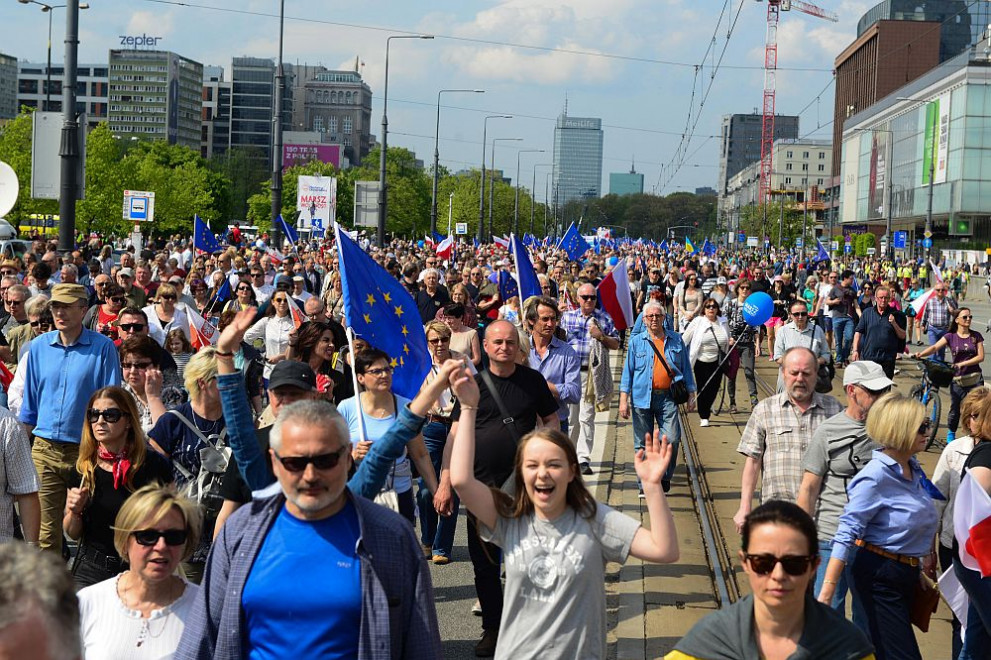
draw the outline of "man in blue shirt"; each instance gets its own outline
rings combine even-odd
[[[117,352],[111,340],[99,333],[83,328],[82,321],[87,311],[88,292],[83,285],[62,283],[52,287],[51,308],[56,330],[42,335],[31,342],[22,368],[26,369],[23,401],[18,418],[33,439],[32,456],[40,479],[41,521],[39,547],[62,554],[62,524],[67,489],[76,476],[75,467],[87,403],[93,393],[104,387],[121,384],[121,368]]]
[[[527,310],[526,320],[533,328],[532,341],[532,350],[529,355],[529,366],[543,375],[552,393],[560,404],[558,412],[562,432],[568,434],[569,404],[578,403],[581,395],[580,360],[574,349],[555,335],[559,322],[560,313],[553,299],[542,297]]]
[[[854,361],[863,360],[879,363],[888,378],[893,378],[896,358],[899,351],[903,349],[906,336],[906,318],[903,313],[888,306],[892,296],[890,289],[886,286],[879,286],[874,290],[875,305],[864,310],[856,327],[850,359]]]

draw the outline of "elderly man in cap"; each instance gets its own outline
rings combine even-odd
[[[144,291],[141,287],[134,285],[134,272],[132,268],[128,267],[123,267],[118,271],[117,276],[118,283],[124,290],[128,307],[144,308],[146,300],[146,295]]]
[[[101,334],[84,328],[82,322],[87,310],[88,291],[82,285],[63,283],[53,286],[50,306],[56,331],[43,334],[30,343],[27,356],[23,402],[19,412],[19,419],[33,439],[32,455],[40,480],[41,520],[40,547],[62,554],[62,524],[67,488],[77,476],[75,468],[87,402],[93,393],[103,387],[121,384],[121,369],[117,351],[112,341]]]

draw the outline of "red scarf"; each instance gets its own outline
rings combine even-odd
[[[112,463],[112,472],[114,479],[114,489],[117,490],[124,483],[127,473],[131,466],[131,462],[127,457],[127,452],[126,447],[116,454],[110,452],[101,445],[98,448],[98,458]]]

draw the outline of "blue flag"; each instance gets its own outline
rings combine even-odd
[[[668,251],[668,247],[667,240],[665,239],[657,246],[660,250],[664,251]]]
[[[432,234],[433,241],[436,243],[440,243],[445,237],[437,231],[433,231]]]
[[[580,234],[573,221],[563,236],[558,246],[558,248],[566,251],[570,260],[575,261],[581,258],[591,247],[585,239]]]
[[[715,245],[713,244],[706,238],[704,241],[702,248],[702,254],[708,256],[715,256],[717,250]]]
[[[500,270],[498,276],[498,285],[500,300],[505,301],[512,297],[519,295],[519,289],[516,280],[508,271]]]
[[[194,215],[194,248],[209,253],[214,253],[224,250],[210,229],[209,225],[201,219],[198,215]]]
[[[279,227],[289,241],[293,244],[297,243],[299,241],[299,237],[297,231],[285,221],[282,215],[280,214],[277,219]]]
[[[415,302],[403,285],[378,264],[337,225],[335,228],[343,293],[345,325],[353,329],[355,334],[389,355],[394,372],[393,379],[393,392],[411,399],[417,395],[431,366],[431,361],[423,328]]]
[[[232,290],[229,278],[225,278],[214,294],[215,301],[225,302],[231,300],[233,296],[232,294]]]
[[[816,262],[825,261],[829,261],[830,257],[820,240],[817,239],[817,243],[818,251],[815,260]]]
[[[531,296],[540,296],[542,292],[538,278],[534,268],[530,260],[527,249],[515,235],[511,235],[510,251],[513,255],[519,281],[519,286],[522,302]]]

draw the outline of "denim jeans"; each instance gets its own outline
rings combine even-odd
[[[635,454],[645,446],[645,435],[649,433],[653,434],[655,423],[662,436],[666,435],[672,447],[672,459],[662,480],[670,481],[675,470],[680,439],[680,422],[678,416],[678,408],[667,392],[654,391],[651,396],[651,408],[633,408],[632,419],[633,425]]]
[[[947,330],[945,329],[935,328],[929,325],[927,332],[930,347],[946,334]],[[945,361],[945,347],[938,350],[934,355],[939,361]]]
[[[834,339],[836,347],[836,362],[844,362],[848,361],[854,333],[854,326],[852,318],[848,316],[841,316],[833,318],[833,327]]]
[[[951,403],[948,415],[947,424],[948,429],[955,433],[958,429],[960,418],[960,408],[962,401],[969,392],[976,388],[984,385],[983,377],[980,381],[969,387],[965,388],[961,387],[955,383],[951,383],[950,388],[950,393]]]
[[[751,399],[755,399],[758,395],[755,377],[755,347],[753,342],[737,344],[735,350],[738,351],[740,358],[740,369],[744,374]],[[739,373],[739,369],[729,383],[729,396],[731,405],[736,404],[736,377]]]
[[[915,587],[919,579],[919,569],[865,550],[858,552],[851,562],[851,573],[855,594],[859,596],[866,615],[870,639],[875,647],[876,660],[923,660],[910,620]]]
[[[865,613],[858,597],[852,587],[852,579],[850,573],[852,563],[858,549],[854,548],[849,554],[847,563],[843,571],[840,575],[835,586],[831,607],[845,616],[846,594],[850,592],[852,607],[853,621],[865,634],[869,634]],[[832,540],[819,540],[819,563],[816,574],[813,592],[817,597],[822,588],[826,573],[827,566],[831,557]]]
[[[458,496],[452,489],[453,511],[450,516],[438,516],[434,507],[432,497],[421,476],[417,496],[420,515],[421,543],[432,547],[432,554],[451,558],[460,503]],[[432,422],[424,426],[422,434],[436,474],[439,481],[443,453],[449,430],[447,426],[438,422]]]
[[[956,576],[968,595],[970,599],[963,645],[958,660],[966,660],[985,659],[991,656],[991,578],[982,578],[979,572],[970,570],[961,564],[958,557],[954,557],[953,565]]]

